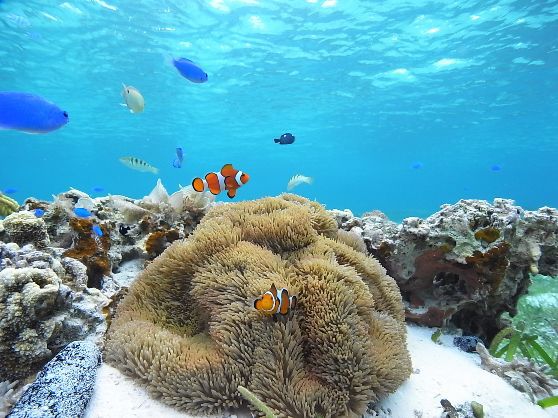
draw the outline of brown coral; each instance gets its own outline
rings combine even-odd
[[[476,231],[474,235],[475,239],[484,241],[488,243],[491,243],[497,240],[500,236],[500,231],[496,228],[492,227],[488,227]]]
[[[175,229],[169,229],[171,230],[157,231],[150,234],[147,239],[145,245],[146,252],[148,253],[151,258],[154,258],[162,253],[172,242],[176,241],[179,237],[179,232]]]
[[[104,235],[101,237],[96,237],[92,231],[93,222],[88,219],[71,218],[69,223],[76,235],[73,246],[63,253],[63,257],[70,257],[78,260],[86,266],[88,279],[87,287],[101,288],[103,275],[108,274],[111,270],[111,264],[108,256],[108,252],[111,244],[108,231],[104,225],[99,225]]]
[[[239,385],[245,386],[281,417],[359,416],[365,411],[367,403],[395,390],[410,375],[410,359],[406,349],[403,305],[397,286],[377,261],[335,240],[337,233],[336,223],[318,204],[293,195],[214,207],[206,216],[193,234],[185,241],[175,242],[142,273],[120,305],[108,335],[106,357],[109,362],[144,381],[152,393],[167,403],[192,413],[217,413],[246,403],[237,390]],[[276,322],[254,310],[252,301],[269,288],[272,282],[298,295],[298,305],[291,320]]]

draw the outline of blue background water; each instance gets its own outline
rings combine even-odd
[[[16,188],[13,197],[21,201],[31,195],[45,199],[72,186],[87,191],[99,185],[108,193],[142,197],[154,186],[157,176],[128,169],[117,158],[131,154],[160,168],[160,176],[170,192],[230,162],[251,175],[251,181],[238,192],[237,199],[251,199],[283,192],[290,177],[299,173],[315,178],[313,186],[301,185],[294,191],[334,208],[349,208],[358,213],[379,208],[395,220],[410,215],[427,216],[442,204],[464,198],[510,197],[525,207],[558,206],[557,156],[558,151],[558,1],[471,1],[261,0],[27,1],[0,0],[0,90],[17,90],[37,93],[68,111],[71,122],[63,129],[41,136],[0,130],[0,189]],[[165,61],[169,56],[186,57],[199,63],[210,76],[206,84],[191,84]],[[121,82],[138,87],[147,101],[144,114],[131,114],[121,104]],[[171,167],[176,145],[184,147],[185,161],[182,170]],[[272,140],[287,131],[297,135],[294,145],[278,146]]]

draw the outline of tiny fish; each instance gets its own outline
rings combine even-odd
[[[313,178],[306,176],[298,174],[299,175],[294,175],[289,181],[287,185],[287,190],[290,190],[289,191],[293,189],[297,186],[303,183],[309,184],[309,185],[313,183]]]
[[[241,171],[237,170],[230,164],[225,164],[222,168],[220,172],[213,172],[206,174],[205,179],[195,178],[192,182],[192,186],[195,191],[201,192],[207,189],[214,195],[216,195],[223,191],[227,190],[227,196],[232,199],[236,194],[237,189],[249,181],[249,175]]]
[[[491,171],[496,172],[502,171],[500,170],[502,169],[501,165],[497,164],[495,164],[491,166]]]
[[[177,59],[173,59],[172,63],[182,76],[192,82],[197,83],[205,83],[208,79],[208,75],[195,63],[188,59],[184,58]]]
[[[45,214],[45,210],[40,208],[38,208],[33,211],[34,215],[38,218],[40,218]]]
[[[150,172],[154,174],[157,174],[159,170],[155,167],[144,161],[138,158],[129,156],[130,157],[121,157],[119,160],[121,163],[132,169],[143,172]]]
[[[417,162],[413,162],[411,166],[411,168],[415,170],[420,169],[424,166],[422,162],[418,161]]]
[[[83,218],[87,218],[92,216],[92,214],[88,209],[81,207],[77,207],[73,209],[74,214],[78,217]]]
[[[140,92],[135,87],[131,86],[127,86],[122,82],[123,89],[122,90],[122,95],[127,106],[131,113],[138,113],[143,112],[145,104],[144,99]]]
[[[91,189],[92,191],[92,192],[96,193],[100,193],[104,191],[104,188],[100,186],[96,186]]]
[[[92,225],[92,229],[93,235],[94,233],[96,237],[101,237],[103,236],[103,232],[100,226],[96,224],[94,224]]]
[[[295,136],[290,133],[285,133],[280,136],[280,138],[274,138],[274,142],[277,143],[279,143],[281,145],[288,144],[292,144],[295,140]]]
[[[287,315],[288,313],[296,308],[297,298],[296,296],[289,296],[288,290],[284,288],[277,290],[274,284],[272,284],[270,290],[267,291],[255,300],[253,305],[256,310],[265,314],[270,315],[280,314],[281,315]]]
[[[2,191],[2,192],[7,195],[15,194],[18,190],[19,189],[13,188],[7,188]]]
[[[67,124],[69,120],[68,113],[52,103],[39,96],[33,94],[20,92],[0,92],[0,130],[17,130],[28,133],[46,133],[58,129]]]
[[[173,162],[173,167],[176,168],[180,168],[182,167],[183,159],[183,151],[181,147],[177,147],[176,149],[176,153],[177,157]]]

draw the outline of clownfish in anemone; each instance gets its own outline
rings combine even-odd
[[[205,178],[195,178],[192,182],[193,189],[198,192],[202,192],[208,189],[214,196],[226,190],[227,192],[227,196],[231,199],[235,197],[237,189],[249,181],[249,175],[239,170],[237,170],[230,164],[225,164],[219,172],[213,172],[206,174]]]
[[[254,301],[254,309],[267,315],[273,315],[275,320],[277,314],[285,316],[290,312],[296,308],[297,301],[297,297],[293,295],[289,296],[288,290],[284,288],[278,290],[273,283],[270,289],[260,296]]]

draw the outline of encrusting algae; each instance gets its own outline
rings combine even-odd
[[[395,282],[375,260],[337,240],[337,224],[320,205],[294,195],[218,206],[211,209],[188,239],[174,242],[140,274],[119,306],[107,337],[106,359],[118,368],[142,380],[153,395],[160,397],[166,403],[193,414],[212,414],[246,405],[246,401],[239,391],[239,387],[245,387],[279,417],[361,417],[369,403],[391,393],[411,374],[411,361],[407,350],[402,299]],[[286,320],[276,321],[254,308],[254,301],[268,290],[272,283],[298,297],[296,307]]]

